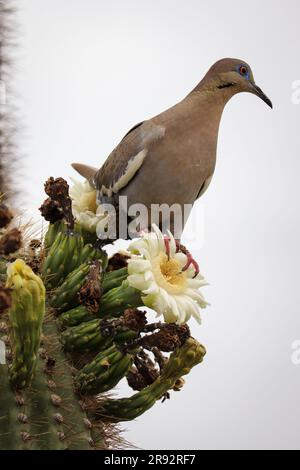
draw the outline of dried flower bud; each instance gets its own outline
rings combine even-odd
[[[45,193],[49,196],[51,200],[57,203],[57,207],[63,213],[63,217],[66,221],[68,226],[72,231],[74,228],[74,223],[75,223],[72,211],[72,203],[71,199],[69,195],[69,186],[67,182],[62,178],[56,178],[50,177],[45,184]],[[50,202],[46,204],[50,204]]]
[[[63,198],[68,197],[69,193],[69,186],[67,182],[62,178],[58,178],[54,179],[55,178],[51,177],[46,181],[44,188],[45,186],[45,191],[46,193],[51,199],[60,201]]]
[[[99,309],[101,296],[102,296],[101,277],[101,265],[99,261],[96,261],[91,264],[90,271],[88,275],[86,283],[82,287],[79,293],[79,302],[84,305],[93,313],[97,313]]]
[[[145,311],[141,311],[137,309],[126,309],[123,314],[122,319],[122,324],[129,329],[135,331],[139,332],[142,331],[146,324],[147,324],[146,313]]]
[[[141,386],[143,380],[143,388],[147,386],[152,384],[159,376],[159,372],[155,366],[155,365],[148,355],[143,351],[141,351],[140,354],[135,357],[134,362],[138,373],[141,377],[135,376],[136,381],[136,387],[138,384],[139,381]]]
[[[157,347],[160,351],[167,352],[172,352],[177,348],[181,347],[184,343],[190,336],[190,331],[187,325],[166,324],[156,333],[143,337],[138,343],[148,349],[152,349],[153,347]]]
[[[52,224],[63,219],[64,218],[64,214],[58,202],[53,200],[51,198],[47,198],[39,209],[44,219]]]
[[[142,390],[148,385],[146,381],[142,375],[136,368],[132,368],[128,373],[126,377],[127,379],[128,384],[133,390],[140,391]]]
[[[0,229],[7,227],[13,218],[13,215],[10,210],[6,205],[2,204],[0,204]]]
[[[125,253],[121,252],[114,254],[109,260],[108,264],[107,271],[114,271],[123,268],[127,267],[128,261],[129,258],[130,260],[130,256]]]
[[[4,234],[0,240],[0,254],[7,256],[10,254],[14,253],[20,249],[22,245],[22,236],[21,231],[16,228],[11,230]]]

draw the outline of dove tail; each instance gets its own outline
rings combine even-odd
[[[88,180],[90,184],[94,187],[95,186],[94,179],[96,172],[97,174],[98,169],[95,168],[84,164],[77,163],[73,163],[71,166],[82,176],[87,180]]]

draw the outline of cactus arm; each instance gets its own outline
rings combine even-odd
[[[81,305],[75,308],[61,314],[59,318],[59,323],[61,328],[76,326],[84,322],[88,322],[96,317],[103,318],[120,317],[126,309],[139,307],[143,305],[141,298],[141,293],[128,285],[127,281],[123,281],[122,285],[109,291],[102,296],[99,310],[96,315],[91,313],[85,306]]]
[[[157,400],[158,400],[173,387],[174,383],[180,378],[190,372],[191,368],[202,361],[206,352],[204,347],[198,343],[195,339],[189,338],[183,346],[172,353],[160,377],[155,382],[139,392],[128,398],[124,398],[117,400],[107,400],[103,407],[103,414],[111,420],[120,421],[125,421],[135,419],[153,406]]]
[[[54,292],[51,297],[50,303],[53,308],[59,309],[61,312],[69,310],[78,306],[79,304],[79,298],[78,294],[86,281],[90,268],[90,264],[86,263],[80,266],[69,274],[64,281]],[[113,288],[120,286],[127,276],[127,268],[103,274],[102,290],[104,294]]]
[[[99,317],[109,317],[118,316],[122,314],[126,308],[134,308],[139,307],[143,305],[141,298],[141,292],[136,289],[132,288],[127,281],[123,281],[122,285],[113,289],[108,292],[102,296],[99,312]]]
[[[109,272],[104,275],[102,286],[104,294],[112,289],[120,286],[124,280],[126,280],[128,276],[128,272],[127,268],[121,268],[121,269]]]
[[[111,347],[99,353],[92,362],[86,365],[80,372],[76,378],[76,382],[75,383],[76,387],[81,393],[94,394],[102,393],[107,391],[114,387],[126,374],[133,362],[136,351],[129,353],[121,351],[116,345],[112,345]]]
[[[83,246],[83,241],[82,236],[68,231],[64,233],[59,232],[45,259],[42,272],[44,281],[47,289],[52,289],[58,286],[70,272],[77,268],[81,263],[81,257]]]
[[[101,319],[96,319],[88,322],[85,322],[77,326],[65,330],[61,335],[61,340],[65,351],[71,352],[76,351],[87,352],[91,352],[97,349],[102,350],[107,348],[112,345],[113,341],[117,343],[124,343],[132,340],[137,337],[137,332],[131,330],[123,327],[118,327],[114,336],[110,335],[103,335],[101,332]]]
[[[84,322],[92,321],[95,317],[95,315],[90,312],[89,312],[88,308],[82,305],[81,305],[77,307],[61,314],[58,319],[58,324],[60,328],[64,328],[76,326]]]

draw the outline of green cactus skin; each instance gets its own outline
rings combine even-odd
[[[122,283],[122,282],[126,280],[128,276],[128,272],[127,268],[122,268],[117,270],[105,273],[103,280],[102,286],[104,294],[114,288],[119,287]]]
[[[104,270],[107,268],[108,262],[108,256],[106,252],[100,249],[96,248],[91,244],[86,244],[83,249],[82,252],[82,261],[85,262],[93,261],[97,260],[101,261],[102,265],[102,269]]]
[[[99,311],[99,315],[101,318],[108,317],[116,317],[122,315],[125,309],[141,307],[143,304],[141,297],[141,292],[136,289],[132,288],[127,281],[123,281],[121,286],[112,289],[102,296]]]
[[[53,289],[59,285],[65,279],[67,275],[79,266],[80,266],[83,246],[83,241],[82,236],[72,232],[59,232],[46,257],[43,267],[42,274],[47,290]]]
[[[6,280],[7,263],[7,259],[6,261],[5,258],[0,257],[0,282],[4,284],[5,284]]]
[[[7,287],[12,289],[12,306],[9,312],[14,353],[14,358],[10,373],[11,375],[11,383],[13,387],[23,388],[29,385],[33,375],[36,363],[38,349],[40,344],[43,319],[45,314],[45,288],[40,278],[33,273],[23,260],[18,259],[8,267]]]
[[[75,222],[75,230],[76,232],[81,234],[86,245],[91,244],[89,245],[94,245],[97,241],[98,240],[95,231],[91,232],[87,230],[83,227],[79,223]]]
[[[120,286],[110,290],[102,296],[99,310],[96,314],[92,314],[86,307],[82,305],[61,314],[59,318],[59,324],[61,328],[72,327],[91,320],[95,318],[112,318],[121,316],[125,309],[141,307],[143,304],[140,291],[130,287],[127,281],[123,281]]]
[[[86,281],[87,276],[90,270],[90,264],[83,264],[69,274],[61,285],[56,289],[51,297],[50,302],[51,307],[58,309],[61,311],[69,310],[75,307],[79,304],[78,295],[80,290]]]
[[[116,336],[103,336],[101,333],[100,326],[101,320],[99,319],[89,321],[68,329],[61,334],[61,340],[65,351],[70,352],[79,352],[88,353],[96,350],[101,351],[111,346],[113,342],[120,344],[130,341],[137,338],[138,334],[132,330],[120,326],[116,328]]]
[[[118,384],[121,379],[125,376],[132,364],[136,351],[131,353],[123,352],[114,344],[109,348],[101,352],[95,357],[93,361],[86,365],[80,372],[76,378],[75,383],[76,388],[78,389],[80,393],[91,394],[96,394],[106,392],[110,390]]]
[[[187,375],[194,366],[202,362],[206,352],[205,348],[201,345],[193,338],[189,338],[182,347],[173,352],[164,368],[160,377],[152,384],[129,398],[125,398],[116,400],[107,400],[103,406],[103,414],[111,420],[120,421],[127,421],[135,419],[153,406],[157,400],[158,400],[173,387],[176,381],[184,375]]]
[[[64,221],[58,221],[53,224],[49,224],[44,240],[44,248],[46,252],[47,253],[52,246],[56,239],[57,235],[61,232],[63,233],[66,232],[66,225]]]
[[[38,359],[35,375],[30,387],[23,391],[14,392],[10,389],[8,366],[0,366],[0,450],[90,450],[99,444],[92,439],[91,432],[92,425],[87,417],[86,411],[81,407],[79,398],[75,393],[71,366],[67,364],[64,356],[60,349],[59,344],[55,339],[57,333],[54,319],[49,314],[44,325],[44,331],[43,352]],[[51,366],[47,365],[51,358]]]
[[[87,307],[81,305],[61,314],[58,319],[58,324],[61,330],[62,329],[69,327],[73,327],[81,324],[81,323],[88,322],[94,319],[95,319],[95,315],[89,311]]]
[[[68,275],[64,281],[53,293],[50,300],[50,305],[62,312],[69,310],[78,306],[79,302],[78,293],[86,281],[87,276],[90,270],[90,266],[88,263],[84,263]],[[127,276],[127,268],[103,274],[102,289],[104,294],[114,287],[120,286]]]

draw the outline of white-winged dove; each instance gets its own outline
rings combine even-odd
[[[98,203],[111,203],[117,207],[119,196],[126,196],[128,207],[136,203],[143,204],[149,211],[152,204],[173,206],[175,204],[191,206],[208,188],[215,169],[218,132],[223,109],[231,97],[240,92],[247,92],[257,95],[272,108],[272,103],[256,84],[250,66],[240,59],[221,59],[214,64],[199,84],[179,103],[158,115],[137,125],[130,130],[112,152],[99,170],[82,164],[73,164],[73,168],[88,180],[97,190]]]

